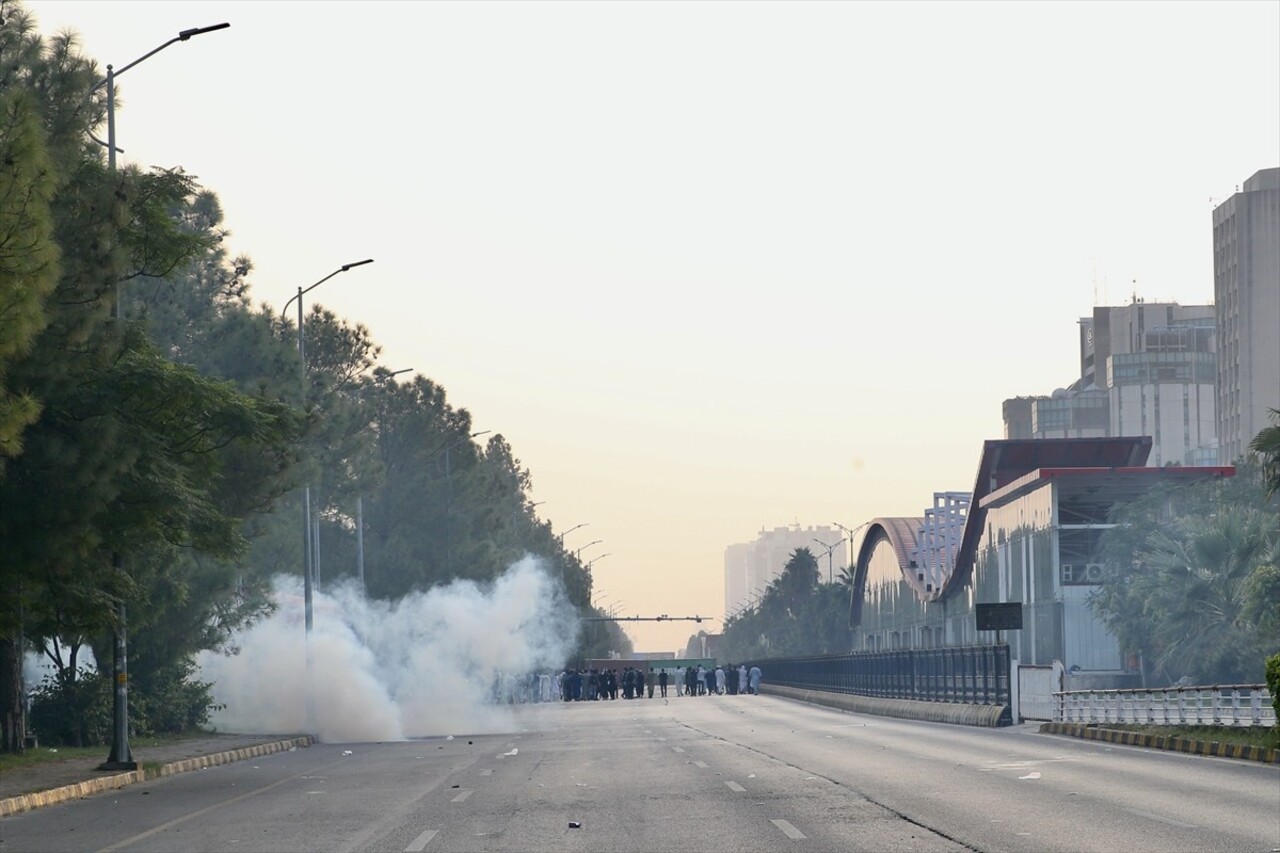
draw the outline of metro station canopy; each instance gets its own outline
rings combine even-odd
[[[869,522],[856,555],[852,614],[857,625],[871,556],[881,542],[888,542],[896,556],[903,579],[921,602],[934,601],[949,597],[965,587],[972,575],[978,544],[985,526],[988,509],[1053,480],[1063,494],[1087,492],[1100,508],[1139,496],[1156,482],[1172,480],[1191,482],[1234,473],[1231,467],[1144,467],[1152,448],[1151,436],[1086,438],[987,440],[983,446],[972,493],[952,492],[935,494],[935,506],[922,517],[877,518]]]

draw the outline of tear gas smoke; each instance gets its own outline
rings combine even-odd
[[[279,577],[273,586],[278,611],[234,638],[239,654],[202,653],[198,660],[202,679],[213,683],[214,701],[222,706],[210,721],[221,730],[248,733],[312,732],[325,742],[382,741],[429,735],[511,731],[515,726],[510,708],[493,702],[492,685],[502,675],[554,670],[565,662],[576,640],[577,622],[558,582],[551,579],[536,558],[525,558],[489,584],[460,581],[390,602],[370,601],[352,584],[313,595],[313,631],[306,642],[301,578]]]

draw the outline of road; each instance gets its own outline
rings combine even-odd
[[[1273,765],[1161,752],[1039,734],[1032,726],[993,730],[848,714],[767,696],[688,698],[524,706],[517,709],[518,733],[372,744],[328,744],[190,773],[7,818],[0,825],[0,853],[15,851],[592,851],[1179,851],[1273,851],[1280,848],[1280,768]]]

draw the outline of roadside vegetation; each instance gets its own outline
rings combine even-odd
[[[0,753],[0,774],[7,772],[29,768],[51,763],[85,760],[102,761],[103,753],[101,746],[72,747],[68,746],[47,746],[42,743],[40,746],[27,749],[20,753]],[[176,745],[191,740],[208,737],[210,733],[201,729],[181,734],[147,737],[131,739],[132,748],[143,749]]]
[[[380,348],[370,330],[312,303],[307,306],[305,391],[295,323],[252,299],[253,260],[226,252],[228,228],[216,193],[179,167],[110,169],[100,144],[106,111],[103,66],[83,53],[75,33],[40,34],[34,16],[17,0],[0,0],[0,303],[0,628],[0,752],[21,752],[26,745],[28,688],[38,687],[30,726],[43,743],[95,746],[108,737],[103,698],[111,667],[113,633],[127,612],[131,721],[139,734],[186,731],[206,720],[212,700],[193,670],[197,652],[230,647],[236,632],[272,611],[271,580],[280,573],[302,575],[301,486],[309,483],[327,584],[355,577],[360,520],[367,594],[389,601],[461,578],[483,584],[526,555],[540,556],[578,613],[602,615],[590,608],[591,574],[533,509],[530,473],[496,429],[480,444],[469,412],[449,401],[445,388],[422,373],[402,381],[378,362]],[[585,634],[577,658],[631,649],[625,633],[612,624]],[[23,685],[24,653],[34,650],[55,672],[42,685]],[[268,282],[271,292],[287,292],[293,282]]]

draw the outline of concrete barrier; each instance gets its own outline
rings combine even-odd
[[[1009,710],[1007,705],[983,705],[880,698],[815,690],[801,689],[761,683],[761,694],[772,695],[846,711],[917,720],[997,728]]]
[[[311,745],[316,742],[313,736],[299,737],[170,762],[157,768],[143,769],[96,778],[47,790],[0,799],[0,817],[88,796],[148,780],[288,750]]]

